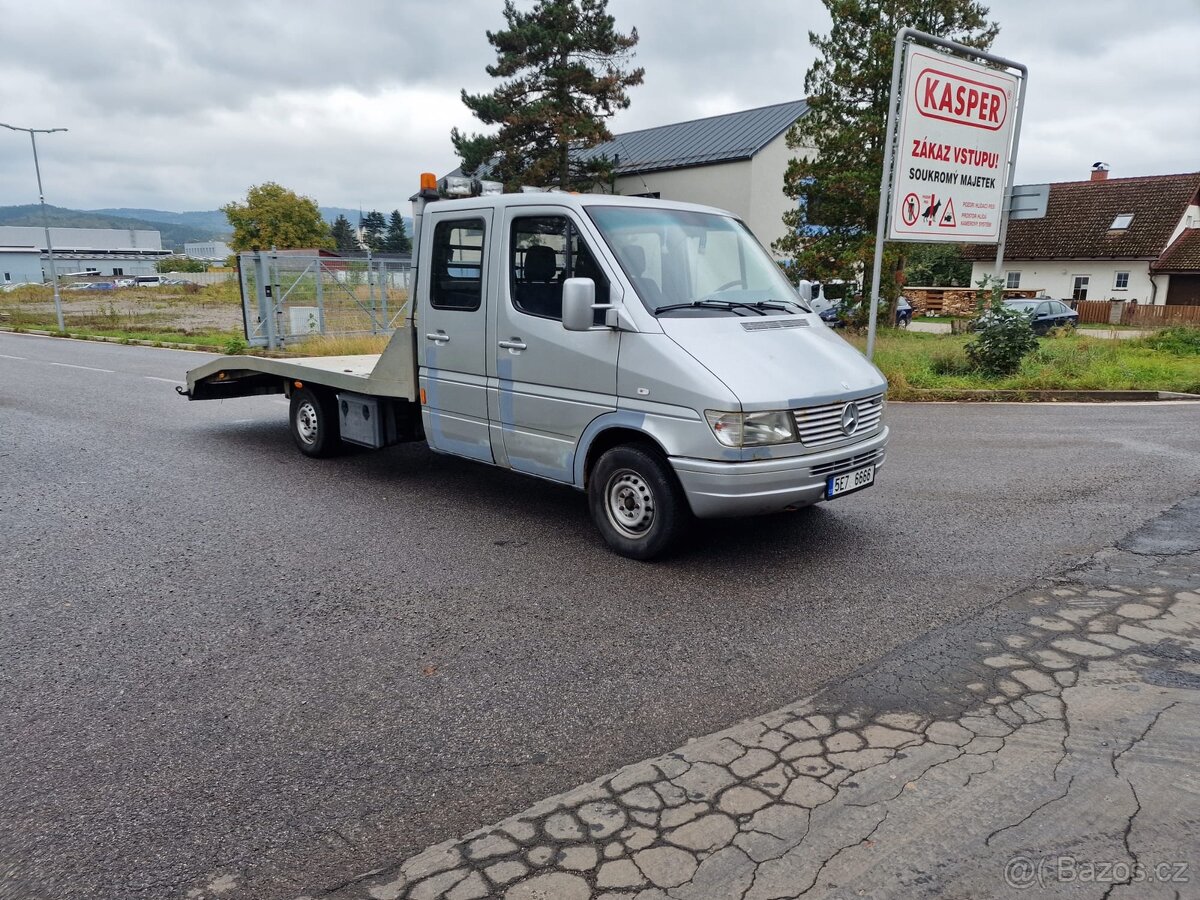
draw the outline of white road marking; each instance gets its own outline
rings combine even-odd
[[[152,380],[160,381],[172,384],[181,385],[185,382],[175,379],[152,376],[142,376],[145,378]]]
[[[62,367],[66,367],[110,374],[114,374],[114,370],[105,369],[101,368],[55,362],[51,362],[50,365]]]
[[[22,357],[9,355],[5,354],[0,354],[0,358],[3,358],[17,360],[26,360],[26,358]]]

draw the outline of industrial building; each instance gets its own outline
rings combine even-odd
[[[156,263],[170,254],[162,248],[160,231],[149,230],[50,227],[57,275],[105,278],[156,274]],[[7,283],[42,282],[49,280],[50,269],[44,229],[39,226],[0,226],[0,274]]]
[[[205,262],[223,262],[234,252],[225,242],[217,240],[184,242],[183,255],[192,259]]]

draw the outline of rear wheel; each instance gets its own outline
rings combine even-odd
[[[683,534],[690,520],[690,514],[685,497],[667,463],[655,452],[639,446],[623,445],[607,450],[596,463],[591,474],[588,491],[589,505],[593,521],[609,546],[619,554],[634,559],[649,560],[667,551]]]
[[[298,388],[293,391],[290,402],[290,429],[294,442],[301,453],[316,458],[332,456],[341,449],[339,426],[335,398],[331,393],[315,391],[309,388]]]

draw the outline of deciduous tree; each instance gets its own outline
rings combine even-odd
[[[333,244],[329,229],[322,216],[315,200],[298,194],[274,182],[269,182],[249,188],[244,203],[234,201],[222,207],[234,232],[230,245],[235,251],[252,250],[311,248],[331,248]]]
[[[815,155],[797,157],[787,165],[783,191],[798,204],[783,215],[789,234],[775,242],[774,249],[788,258],[795,276],[824,281],[835,279],[858,281],[872,268],[895,35],[906,25],[980,49],[988,49],[999,30],[997,24],[988,21],[989,8],[974,0],[823,0],[834,24],[826,36],[811,31],[808,38],[819,54],[804,78],[809,111],[788,133],[787,142],[792,149],[815,149]],[[897,297],[903,245],[888,245],[883,262],[882,298],[889,301]]]
[[[507,29],[486,34],[497,53],[497,63],[486,68],[490,76],[507,80],[490,92],[472,95],[463,90],[462,101],[483,124],[500,126],[495,134],[464,134],[455,127],[450,135],[465,172],[472,173],[488,162],[491,175],[514,187],[522,183],[580,189],[610,178],[611,161],[572,159],[570,149],[592,147],[611,138],[606,119],[629,106],[628,89],[643,82],[644,69],[628,67],[639,36],[635,27],[626,35],[616,30],[614,18],[607,11],[607,0],[538,0],[528,12],[518,11],[512,0],[505,0],[504,13]]]

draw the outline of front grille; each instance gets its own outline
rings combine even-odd
[[[876,462],[881,458],[883,450],[875,450],[867,453],[845,458],[817,466],[812,467],[811,471],[812,475],[825,477],[855,470]]]
[[[883,399],[882,394],[847,402],[842,402],[792,410],[798,434],[802,443],[809,447],[817,447],[836,443],[871,433],[879,427],[883,409]],[[857,405],[858,419],[857,427],[848,434],[842,428],[842,419],[846,408],[852,404]]]

